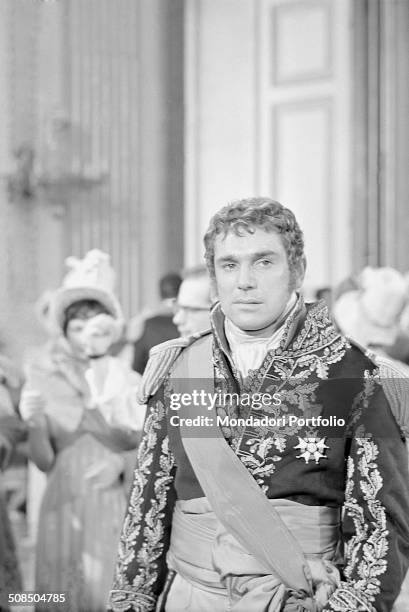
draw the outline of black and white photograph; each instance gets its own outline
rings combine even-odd
[[[409,0],[0,0],[0,612],[409,612]]]

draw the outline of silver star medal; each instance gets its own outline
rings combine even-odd
[[[318,464],[321,458],[328,458],[324,453],[326,448],[327,449],[330,447],[325,444],[325,437],[320,439],[318,438],[302,438],[298,437],[299,443],[294,449],[298,449],[302,451],[296,458],[305,458],[305,463],[309,463],[310,459],[314,459],[316,464]]]

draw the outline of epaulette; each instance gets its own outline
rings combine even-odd
[[[144,371],[137,398],[139,403],[145,404],[148,400],[158,389],[165,379],[174,363],[182,351],[189,346],[199,338],[211,332],[210,329],[203,332],[200,332],[188,337],[180,337],[166,341],[151,348],[149,354],[149,359]]]
[[[177,338],[171,339],[167,341],[163,342],[152,347],[149,352],[149,358],[157,354],[174,350],[181,350],[186,347],[190,343],[189,338],[183,337],[179,337]]]
[[[375,365],[377,365],[377,356],[375,352],[370,349],[369,349],[358,342],[354,339],[349,336],[345,336],[349,344],[354,347],[358,349]]]
[[[395,378],[399,377],[407,379],[409,375],[409,367],[405,364],[388,356],[381,353],[378,353],[369,348],[367,348],[360,344],[355,340],[347,337],[348,342],[353,346],[359,349],[380,371],[381,378]]]

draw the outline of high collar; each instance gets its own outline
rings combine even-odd
[[[281,333],[283,330],[287,319],[295,308],[298,300],[298,296],[294,291],[291,295],[281,315],[279,316],[274,324],[270,326],[270,333],[265,336],[256,336],[252,335],[247,332],[242,330],[234,324],[232,320],[225,316],[224,324],[226,337],[230,345],[231,345],[232,340],[235,345],[246,345],[250,346],[261,345],[269,345],[271,342],[275,344],[274,339],[277,336],[281,338]]]
[[[284,324],[284,330],[280,343],[280,347],[283,351],[289,346],[303,322],[306,314],[306,308],[303,297],[299,294],[296,304],[287,317]],[[219,302],[216,303],[211,312],[211,323],[213,332],[220,347],[231,362],[231,353],[225,332],[225,319],[226,317]]]

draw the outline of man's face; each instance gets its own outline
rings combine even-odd
[[[300,269],[291,275],[285,250],[280,235],[274,231],[270,232],[257,228],[252,235],[244,231],[242,237],[230,232],[225,236],[216,236],[214,248],[215,273],[218,296],[225,315],[237,326],[244,331],[254,332],[263,330],[267,333],[282,313],[293,291],[301,286],[304,274],[304,265],[300,264]]]
[[[183,281],[180,287],[175,307],[175,314],[172,321],[176,325],[181,336],[188,336],[200,331],[207,330],[210,326],[210,280],[205,277],[200,277],[196,278],[192,277]]]

